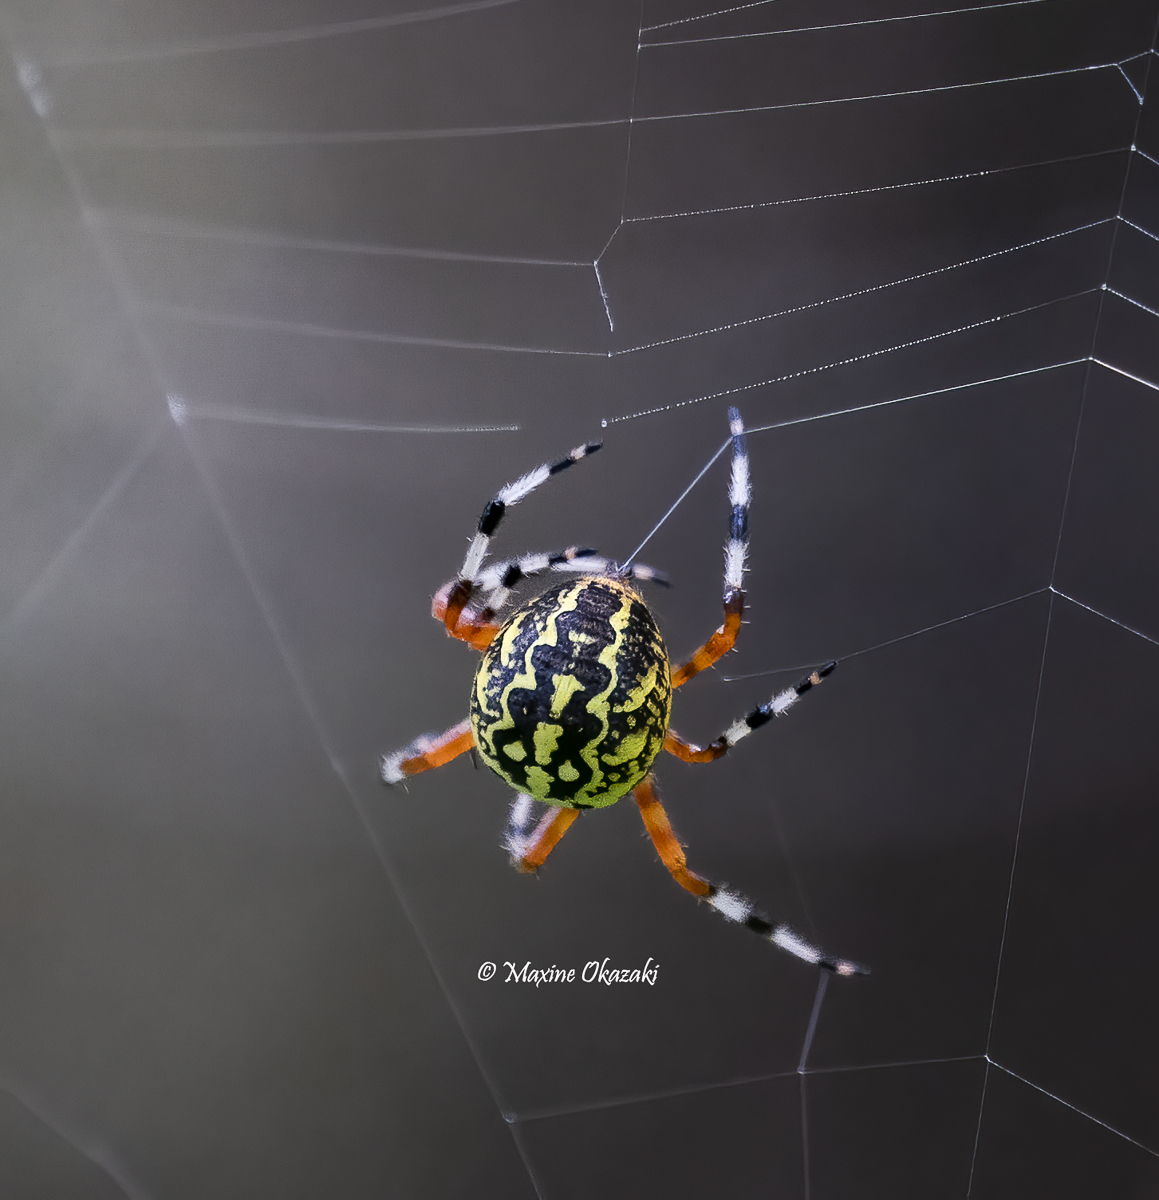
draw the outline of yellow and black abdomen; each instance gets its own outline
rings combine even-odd
[[[486,764],[516,789],[552,805],[571,808],[608,807],[644,779],[662,746],[669,722],[671,699],[670,667],[667,652],[652,615],[640,597],[627,584],[606,577],[577,579],[550,589],[513,614],[486,650],[475,678],[470,716],[479,753]]]

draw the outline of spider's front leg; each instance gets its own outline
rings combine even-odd
[[[741,894],[715,885],[689,869],[684,851],[673,830],[669,819],[655,791],[653,776],[649,775],[634,791],[645,826],[662,860],[672,876],[683,888],[712,906],[728,920],[745,925],[750,930],[793,956],[843,975],[869,974],[868,968],[851,961],[830,956],[795,933],[786,925],[774,926]]]
[[[548,479],[601,448],[601,443],[590,443],[575,448],[562,459],[542,465],[501,489],[484,507],[477,528],[458,576],[436,592],[432,606],[432,615],[444,624],[449,634],[479,649],[486,649],[498,629],[492,619],[495,613],[489,604],[480,611],[473,611],[472,602],[482,591],[497,590],[495,583],[489,587],[480,574],[491,540],[509,507],[523,499]],[[592,552],[573,549],[564,554],[576,557]],[[549,559],[549,567],[557,556],[535,556]]]
[[[534,578],[546,572],[590,572],[596,574],[606,571],[610,564],[593,549],[586,547],[570,547],[562,552],[530,554],[504,561],[489,567],[473,579],[457,578],[443,585],[432,599],[432,616],[446,627],[449,634],[480,650],[487,648],[500,627],[496,619],[516,586],[523,580]],[[637,568],[641,577],[663,579],[649,568]]]
[[[449,635],[479,650],[486,650],[500,628],[496,622],[480,617],[466,608],[478,589],[471,580],[455,579],[444,585],[435,594],[432,600],[432,617],[444,625]]]
[[[737,409],[729,408],[729,417],[733,448],[729,493],[731,508],[729,538],[725,548],[724,585],[724,624],[686,661],[672,672],[671,685],[674,690],[714,663],[734,646],[744,610],[743,578],[749,541],[748,514],[751,497],[749,467],[743,422]]]

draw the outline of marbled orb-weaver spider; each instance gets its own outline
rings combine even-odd
[[[671,693],[732,649],[741,623],[751,487],[743,424],[737,409],[729,409],[732,461],[729,495],[732,510],[724,563],[724,623],[687,661],[673,670],[656,623],[633,581],[666,582],[659,572],[639,564],[623,568],[585,547],[512,559],[483,568],[489,544],[507,509],[555,475],[601,448],[599,442],[581,446],[559,461],[539,467],[500,490],[485,507],[460,573],[433,596],[432,615],[455,637],[484,652],[473,685],[470,717],[439,736],[424,736],[381,760],[381,779],[392,786],[474,749],[486,764],[519,793],[511,807],[505,845],[519,871],[536,872],[582,809],[609,807],[631,790],[659,855],[676,882],[732,921],[739,923],[798,958],[848,976],[866,972],[859,964],[829,956],[784,925],[774,927],[745,897],[693,874],[655,790],[651,767],[661,748],[690,764],[714,761],[754,730],[783,713],[836,667],[832,661],[751,711],[703,749],[669,729]],[[517,582],[549,571],[573,576],[519,607],[501,626],[497,619]],[[534,801],[550,806],[531,830]]]

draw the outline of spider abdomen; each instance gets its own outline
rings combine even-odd
[[[478,751],[485,763],[513,787],[551,805],[570,808],[606,807],[636,786],[646,776],[663,743],[669,720],[671,697],[670,667],[666,648],[648,608],[634,590],[621,581],[604,577],[577,579],[550,589],[514,613],[494,638],[477,670],[472,696],[471,721]]]

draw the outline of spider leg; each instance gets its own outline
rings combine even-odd
[[[522,579],[536,576],[546,571],[583,570],[588,569],[599,570],[598,566],[590,568],[586,564],[599,564],[607,562],[590,548],[571,547],[562,552],[550,554],[531,554],[507,560],[489,567],[463,589],[464,580],[459,579],[448,581],[435,595],[432,601],[432,616],[446,626],[448,634],[466,642],[475,649],[486,650],[500,628],[495,618],[509,597],[512,588]],[[463,605],[453,617],[449,613],[450,600],[458,591],[467,596]],[[481,606],[475,602],[480,595],[484,598]]]
[[[688,868],[686,857],[654,788],[654,777],[650,774],[634,791],[644,823],[663,862],[677,883],[697,897],[705,900],[728,920],[739,923],[781,949],[801,959],[843,975],[868,974],[868,968],[848,960],[832,957],[796,934],[787,925],[773,926],[744,896],[713,884]]]
[[[479,618],[479,614],[465,607],[472,596],[474,589],[470,583],[465,584],[460,580],[452,580],[438,590],[432,600],[432,615],[436,621],[444,624],[448,635],[465,642],[476,650],[486,650],[500,628],[495,622]],[[454,612],[450,611],[452,598],[457,606]]]
[[[565,457],[552,463],[543,464],[500,490],[485,506],[480,517],[476,534],[472,541],[457,578],[436,595],[436,610],[442,597],[441,612],[435,611],[436,618],[443,620],[452,635],[476,645],[476,635],[483,636],[479,623],[467,622],[466,636],[458,632],[460,614],[475,594],[478,576],[487,553],[490,541],[509,507],[523,499],[548,479],[601,448],[601,443],[589,443],[575,448]]]
[[[533,873],[540,867],[567,830],[579,815],[578,809],[548,807],[533,830],[528,834],[535,803],[530,796],[520,793],[512,803],[505,838],[505,846],[511,857],[512,863],[521,873]]]
[[[549,554],[529,554],[497,563],[482,571],[474,582],[474,593],[483,595],[483,604],[477,611],[472,602],[467,611],[472,618],[481,622],[492,622],[511,596],[512,589],[525,579],[534,578],[546,572],[580,572],[603,573],[608,562],[590,547],[570,547],[565,551]]]
[[[496,603],[492,598],[493,593],[512,588],[523,579],[535,577],[547,571],[599,575],[613,574],[637,580],[654,582],[663,586],[669,586],[668,577],[661,571],[638,563],[622,569],[590,547],[570,547],[565,551],[552,554],[530,554],[502,561],[485,568],[475,581],[476,587],[487,594],[488,607],[499,608],[505,601],[505,596]]]
[[[474,745],[474,736],[469,719],[461,722],[440,735],[423,735],[398,751],[383,756],[380,765],[381,779],[388,785],[398,784],[410,776],[443,765],[471,749]]]
[[[733,450],[729,492],[731,510],[729,539],[725,547],[724,582],[724,622],[692,656],[672,673],[671,684],[674,690],[714,663],[733,647],[740,627],[744,606],[743,578],[748,545],[748,513],[751,496],[749,469],[743,422],[737,409],[729,408]]]
[[[669,581],[664,573],[643,564],[635,564],[622,571],[610,560],[602,556],[594,549],[583,547],[570,547],[565,551],[553,554],[531,554],[494,564],[482,572],[475,582],[477,590],[484,594],[484,605],[478,612],[478,619],[491,621],[506,603],[513,588],[522,580],[532,578],[547,572],[599,575],[615,574],[636,580],[653,582],[668,587]]]
[[[805,692],[818,685],[836,668],[836,662],[831,662],[812,672],[795,686],[774,695],[767,703],[758,706],[736,721],[723,733],[705,747],[695,746],[669,728],[664,741],[664,749],[685,762],[700,763],[712,761],[723,756],[739,741],[777,716],[784,715]]]
[[[545,571],[571,569],[574,562],[603,561],[591,548],[571,547],[562,552],[551,554],[531,554],[492,565],[473,580],[454,579],[442,586],[432,599],[432,616],[445,625],[448,634],[480,650],[486,649],[500,628],[494,619],[509,597],[511,589],[522,579],[539,575]],[[450,611],[451,600],[458,592],[465,596],[462,606],[452,615]],[[481,606],[475,602],[480,595],[484,598]]]
[[[623,571],[592,548],[570,546],[565,552],[529,554],[499,562],[486,568],[471,582],[466,603],[458,615],[454,628],[448,627],[448,632],[478,649],[486,649],[498,630],[497,617],[509,599],[513,588],[523,581],[550,572],[599,575],[620,574],[628,578],[669,586],[665,573],[643,564],[633,564]],[[432,616],[446,625],[449,596],[461,581],[453,580],[444,585],[432,600]]]
[[[619,569],[619,573],[623,576],[635,580],[651,582],[664,587],[671,586],[667,575],[663,572],[640,563],[635,563],[624,569]]]

